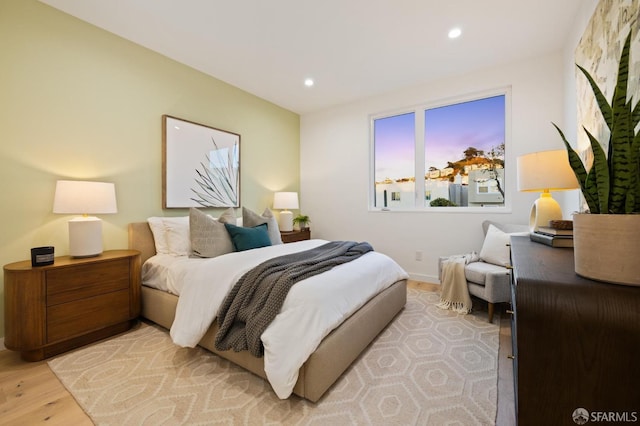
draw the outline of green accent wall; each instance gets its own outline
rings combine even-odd
[[[1,0],[0,6],[0,190],[0,264],[29,259],[31,247],[53,245],[57,256],[68,253],[67,221],[73,216],[52,214],[52,206],[56,179],[81,179],[115,182],[119,213],[103,216],[104,249],[127,248],[127,224],[154,216],[187,215],[186,209],[163,210],[161,206],[161,115],[166,114],[241,134],[241,205],[260,212],[266,207],[271,207],[273,191],[299,191],[299,116],[294,113],[34,0]],[[0,288],[0,336],[4,336],[4,284]]]

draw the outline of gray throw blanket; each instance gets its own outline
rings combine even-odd
[[[264,350],[260,337],[264,331],[279,312],[290,289],[297,282],[331,269],[336,266],[356,259],[373,249],[370,244],[365,242],[359,243],[348,241],[334,241],[309,250],[273,258],[262,263],[244,274],[234,286],[223,302],[217,317],[219,328],[215,341],[215,346],[219,351],[232,349],[236,351],[247,350],[256,357],[262,357]]]

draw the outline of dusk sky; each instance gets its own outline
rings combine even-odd
[[[440,169],[446,167],[448,161],[456,161],[462,159],[465,148],[472,147],[486,151],[505,142],[505,96],[501,95],[493,97],[436,108],[425,111],[425,170],[432,166]],[[375,180],[379,181],[388,178],[395,179],[414,176],[414,113],[375,120]]]

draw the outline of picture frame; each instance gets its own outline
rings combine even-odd
[[[215,208],[240,207],[240,134],[235,133],[168,115],[162,115],[162,204],[163,209],[196,207]]]

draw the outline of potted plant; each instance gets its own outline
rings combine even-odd
[[[303,230],[307,228],[307,226],[310,222],[309,216],[300,214],[293,219],[293,225],[297,224],[298,225],[300,230]]]
[[[636,130],[640,121],[640,104],[633,105],[633,95],[627,99],[631,34],[630,30],[621,53],[615,89],[610,104],[605,98],[602,92],[587,70],[577,65],[589,82],[606,125],[610,132],[608,144],[602,144],[585,128],[593,155],[593,163],[588,172],[579,156],[571,147],[562,131],[555,125],[567,149],[569,162],[575,174],[588,207],[588,211],[574,215],[574,252],[576,273],[591,279],[627,285],[640,285],[640,276],[636,262],[637,255],[640,251],[640,134]],[[603,150],[603,145],[607,147],[607,153]]]

